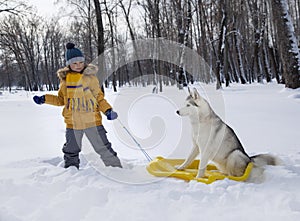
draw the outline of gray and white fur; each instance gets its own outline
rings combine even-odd
[[[242,176],[244,173],[247,166],[250,162],[253,162],[254,166],[251,173],[251,177],[261,176],[264,165],[278,165],[281,161],[274,156],[267,154],[261,154],[253,156],[249,156],[245,151],[240,141],[232,128],[229,127],[213,110],[205,99],[201,96],[195,88],[188,93],[190,93],[186,100],[186,105],[178,110],[177,114],[181,116],[189,116],[192,127],[192,132],[193,148],[187,159],[176,169],[183,170],[188,167],[201,152],[199,168],[197,178],[204,177],[207,164],[212,161],[222,173],[233,176]]]

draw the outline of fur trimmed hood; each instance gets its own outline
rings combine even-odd
[[[96,75],[96,74],[98,71],[98,67],[92,64],[88,64],[85,68],[82,74],[85,75]],[[65,67],[63,68],[62,68],[57,71],[57,75],[61,81],[62,80],[65,81],[66,79],[66,77],[67,73],[72,72],[70,68],[69,67]]]

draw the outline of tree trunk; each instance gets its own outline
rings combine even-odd
[[[222,3],[221,8],[222,13],[222,17],[221,21],[219,38],[218,55],[217,65],[216,72],[217,83],[216,84],[216,89],[218,89],[222,88],[221,79],[222,74],[223,76],[224,64],[224,54],[226,37],[227,29],[226,25],[227,21],[227,16],[224,3]]]
[[[192,15],[191,2],[189,1],[186,2],[186,7],[187,5],[186,11],[185,11],[181,0],[176,0],[178,1],[174,1],[173,6],[177,14],[176,19],[177,23],[178,35],[178,41],[182,46],[182,51],[180,52],[179,59],[179,68],[178,79],[179,89],[182,89],[183,86],[187,86],[188,84],[185,65],[185,49],[188,45],[188,41],[190,28],[192,19]]]
[[[285,80],[286,87],[294,89],[300,87],[300,57],[298,45],[298,41],[297,41],[293,25],[288,9],[287,0],[271,0],[272,11],[274,18],[274,23],[277,28],[277,43],[279,46],[280,55],[280,59],[282,64],[283,72],[282,74]]]
[[[123,0],[119,0],[119,4],[121,8],[123,11],[129,32],[132,42],[134,50],[133,54],[134,52],[135,59],[133,60],[137,61],[133,63],[136,64],[137,64],[137,69],[143,86],[146,86],[143,76],[143,73],[139,58],[137,45],[135,41],[136,40],[135,37],[134,33],[130,20],[129,16],[130,12],[130,8],[131,6],[132,0],[129,1],[129,6],[128,10],[126,10],[124,4],[123,5]]]
[[[112,18],[111,13],[112,15],[112,11],[109,10],[107,4],[106,0],[104,0],[105,10],[108,17],[110,30],[110,35],[111,49],[113,50],[110,50],[112,54],[111,53],[112,59],[112,72],[113,76],[112,83],[114,92],[117,92],[116,76],[115,63],[116,55],[115,57],[114,38],[114,30]]]
[[[94,0],[95,9],[97,24],[97,30],[98,28],[97,37],[97,41],[98,51],[97,49],[98,57],[98,69],[99,67],[98,73],[101,72],[102,72],[102,74],[99,80],[103,94],[104,92],[103,83],[105,80],[107,84],[107,79],[104,79],[105,67],[104,61],[102,59],[101,60],[99,56],[104,53],[105,46],[104,39],[104,30],[101,12],[101,8],[100,5],[99,0]],[[99,78],[99,73],[98,76]]]

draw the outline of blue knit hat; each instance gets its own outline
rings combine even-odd
[[[71,43],[67,43],[66,46],[67,49],[65,53],[66,64],[67,66],[75,62],[84,62],[85,60],[85,59],[82,52],[77,48],[75,48],[75,44]]]

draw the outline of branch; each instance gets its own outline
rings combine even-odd
[[[6,9],[0,9],[0,13],[5,12],[6,12],[16,15],[21,11],[19,11],[14,8],[10,8]]]

